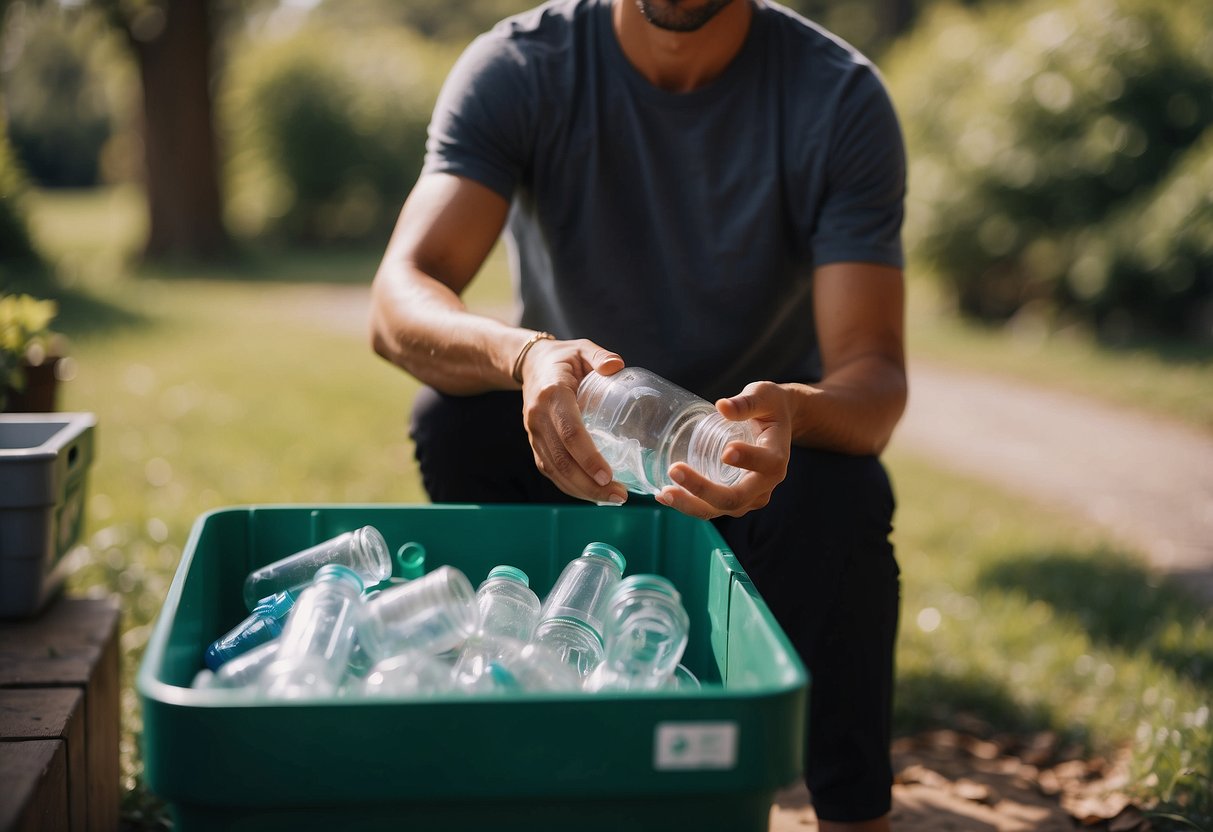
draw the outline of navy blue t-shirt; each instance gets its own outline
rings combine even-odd
[[[709,399],[737,394],[750,380],[817,381],[821,375],[811,292],[813,268],[830,262],[859,261],[900,266],[905,174],[904,146],[892,105],[874,67],[850,47],[782,6],[759,0],[743,48],[719,77],[690,93],[673,93],[653,86],[628,62],[613,31],[610,0],[556,0],[501,23],[471,44],[448,76],[431,121],[424,172],[446,172],[478,181],[512,202],[507,228],[512,268],[522,303],[521,324],[566,338],[585,337],[621,354],[628,364],[646,367]]]

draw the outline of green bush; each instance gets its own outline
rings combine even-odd
[[[117,77],[123,70],[113,34],[91,10],[67,9],[57,4],[17,4],[8,22],[7,44],[12,53],[2,74],[10,138],[15,152],[31,180],[44,187],[90,187],[101,181],[103,150],[115,132],[115,120],[119,115]]]
[[[399,27],[375,32],[334,29],[303,29],[281,40],[252,42],[237,51],[225,77],[219,105],[231,154],[229,166],[229,220],[238,233],[275,236],[298,242],[383,240],[420,170],[424,154],[425,131],[441,77],[453,57]]]
[[[1173,293],[1162,290],[1139,291],[1152,277],[1095,279],[1092,258],[1117,250],[1118,276],[1132,259],[1119,238],[1140,236],[1149,229],[1120,218],[1172,175],[1213,118],[1213,11],[1199,0],[1164,5],[1142,0],[1038,0],[1024,5],[991,6],[975,11],[937,5],[913,36],[891,53],[886,72],[905,127],[911,162],[906,238],[912,255],[944,280],[964,313],[990,320],[1006,319],[1031,302],[1045,302],[1099,324],[1115,309],[1115,319],[1143,330],[1173,327]],[[1196,268],[1187,250],[1176,246],[1164,256],[1177,273]],[[1194,291],[1206,284],[1193,279],[1184,291]],[[1162,207],[1150,215],[1165,222]]]
[[[1121,211],[1101,232],[1083,241],[1062,289],[1069,304],[1084,308],[1102,327],[1131,336],[1136,325],[1136,309],[1151,309],[1150,323],[1167,331],[1193,332],[1213,341],[1213,126],[1196,145],[1189,149],[1159,186]]]
[[[0,289],[8,283],[9,272],[35,270],[41,265],[40,259],[34,248],[28,229],[24,201],[26,186],[25,179],[8,141],[4,120],[0,116]]]

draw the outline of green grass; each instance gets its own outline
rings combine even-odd
[[[137,204],[128,192],[42,198],[35,207],[36,230],[69,284],[59,293],[78,374],[64,389],[60,409],[96,412],[99,448],[91,479],[88,524],[71,584],[74,591],[120,593],[123,609],[123,769],[128,824],[154,826],[160,810],[141,785],[134,674],[191,526],[198,514],[217,506],[266,502],[411,502],[424,500],[406,433],[406,414],[416,383],[371,354],[358,311],[328,285],[369,282],[380,252],[258,253],[233,268],[133,274],[124,266],[137,236]],[[993,732],[1053,731],[1095,753],[1132,746],[1135,788],[1211,830],[1213,816],[1208,777],[1213,771],[1213,613],[1149,573],[1135,553],[1121,551],[1067,517],[947,473],[902,452],[888,460],[900,497],[896,536],[904,583],[896,726],[899,732],[979,720]],[[940,317],[927,338],[991,365],[1024,363],[1006,338],[974,337]],[[468,298],[478,308],[500,311],[509,298],[499,251]],[[1182,388],[1185,366],[1153,365],[1150,382]],[[1090,360],[1114,369],[1121,355],[1101,355]]]
[[[1099,344],[1080,327],[1058,327],[1037,316],[1026,315],[1006,327],[988,327],[951,315],[929,276],[911,271],[907,309],[908,350],[912,358],[927,359],[940,364],[991,373],[1094,397],[1118,406],[1179,422],[1205,432],[1213,432],[1213,342],[1198,344],[1160,340],[1140,340],[1120,345]]]

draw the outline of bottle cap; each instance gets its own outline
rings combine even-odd
[[[646,591],[656,592],[667,596],[677,601],[680,601],[680,594],[671,581],[662,576],[653,574],[635,574],[620,581],[615,590],[615,594],[621,594],[625,592]]]
[[[261,599],[252,612],[266,614],[273,618],[281,618],[292,608],[296,598],[296,593],[286,590]]]
[[[614,547],[606,543],[600,542],[591,542],[583,549],[582,556],[596,556],[608,559],[615,563],[621,575],[626,567],[626,560],[620,551]]]
[[[400,576],[407,579],[415,579],[421,577],[424,573],[426,550],[422,544],[414,541],[409,541],[400,546],[396,554],[396,563],[400,571]]]
[[[509,580],[517,582],[529,587],[529,577],[524,571],[516,567],[505,565],[499,565],[492,568],[489,572],[486,578],[486,582],[497,579]]]
[[[313,579],[313,583],[317,583],[323,580],[337,580],[346,582],[356,586],[360,594],[364,588],[362,578],[353,570],[346,566],[339,564],[326,564],[318,569]]]

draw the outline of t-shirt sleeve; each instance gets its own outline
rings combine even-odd
[[[824,187],[815,229],[811,240],[814,266],[848,261],[869,262],[900,267],[904,265],[901,231],[904,215],[906,160],[904,143],[893,105],[881,80],[873,69],[865,65],[857,71],[840,99],[829,141],[829,150],[824,173]]]
[[[535,97],[528,88],[526,59],[516,45],[491,32],[471,42],[449,73],[437,99],[429,127],[423,173],[447,173],[472,179],[490,188],[509,201],[523,176],[529,160],[530,130],[534,122],[530,113]]]

